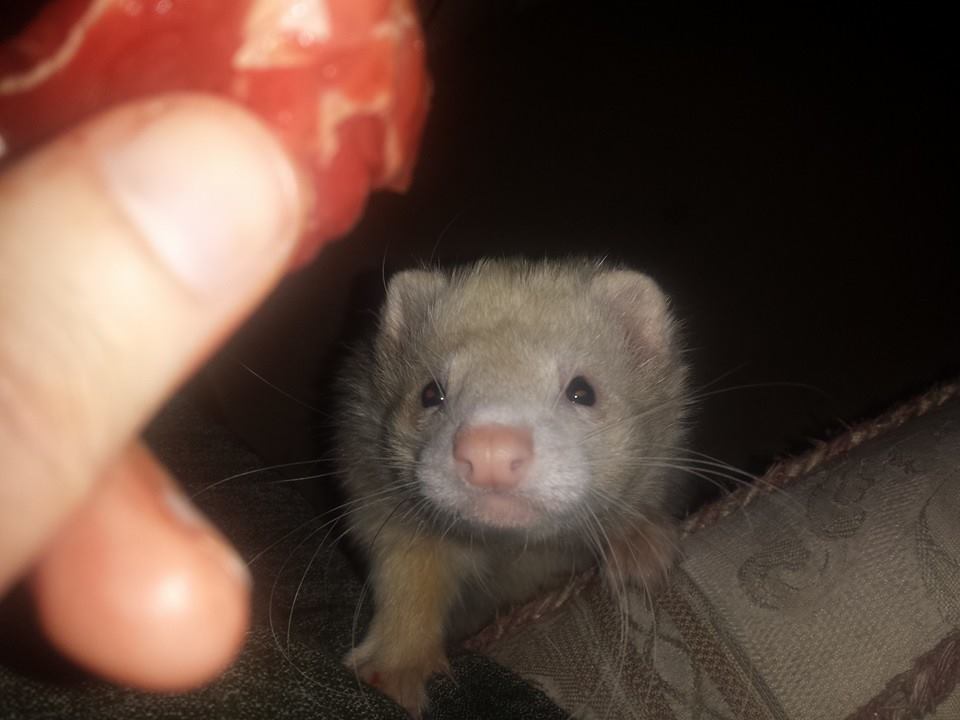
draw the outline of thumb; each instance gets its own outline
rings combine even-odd
[[[132,453],[131,441],[158,406],[277,281],[295,245],[303,215],[296,174],[281,148],[262,126],[239,108],[207,97],[179,95],[121,107],[72,132],[8,170],[0,180],[0,593],[11,584],[50,542],[55,532],[117,458]]]

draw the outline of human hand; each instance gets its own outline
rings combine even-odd
[[[231,104],[201,96],[177,95],[140,102],[108,112],[13,165],[0,178],[0,595],[29,569],[41,621],[55,645],[81,664],[110,679],[150,689],[180,689],[208,680],[224,668],[241,645],[249,618],[249,578],[245,566],[217,532],[202,519],[136,436],[153,413],[277,282],[295,248],[305,213],[296,175],[283,150],[257,120]]]

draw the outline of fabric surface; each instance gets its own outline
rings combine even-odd
[[[339,662],[351,644],[355,614],[362,585],[359,575],[333,541],[343,528],[330,528],[295,489],[293,478],[322,475],[306,482],[321,482],[330,469],[325,463],[308,463],[261,473],[262,463],[181,397],[165,410],[147,433],[151,446],[191,493],[201,493],[193,500],[225,533],[249,562],[255,579],[253,625],[241,657],[222,678],[203,689],[177,696],[141,693],[72,674],[54,676],[0,652],[0,718],[104,718],[190,718],[324,720],[407,718],[405,713],[388,700],[360,683]],[[434,719],[557,719],[564,716],[543,693],[483,656],[466,654],[452,660],[453,679],[441,678],[430,684]],[[360,614],[356,634],[360,638],[369,612],[368,603]]]
[[[819,451],[832,461],[789,465],[784,488],[750,490],[746,507],[742,492],[705,510],[690,526],[697,528],[684,541],[685,558],[670,585],[651,606],[638,591],[619,609],[591,577],[530,604],[514,624],[500,623],[473,645],[487,654],[466,653],[453,659],[453,678],[431,682],[432,718],[669,718],[805,720],[809,718],[958,718],[960,709],[960,535],[960,401],[937,407],[927,402],[922,418],[880,419]],[[403,712],[344,670],[339,661],[370,615],[366,605],[356,614],[362,586],[359,576],[333,541],[341,531],[313,512],[290,480],[330,472],[322,462],[262,472],[259,460],[181,399],[166,410],[148,435],[157,453],[197,496],[196,501],[250,561],[255,576],[254,621],[243,656],[221,679],[200,690],[178,696],[157,696],[113,687],[90,678],[53,679],[6,658],[0,662],[0,718],[404,718]]]
[[[750,720],[817,720],[825,718],[960,718],[960,695],[954,690],[960,671],[960,407],[956,399],[852,449],[787,486],[756,494],[746,507],[690,534],[682,545],[685,557],[668,587],[651,605],[635,590],[622,614],[599,583],[588,583],[552,615],[514,628],[498,641],[480,643],[492,657],[538,685],[570,713],[584,718],[724,718]]]

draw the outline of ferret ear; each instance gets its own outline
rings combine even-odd
[[[388,284],[386,301],[381,316],[381,332],[396,341],[411,324],[422,321],[429,305],[443,287],[447,285],[447,277],[440,273],[421,270],[407,270],[394,275]]]
[[[660,355],[670,350],[674,340],[674,321],[670,312],[667,298],[655,281],[641,273],[628,270],[613,270],[601,273],[594,278],[592,288],[613,310],[622,320],[627,329],[631,342],[641,354]]]

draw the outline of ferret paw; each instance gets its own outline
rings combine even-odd
[[[449,665],[445,653],[442,648],[420,653],[418,657],[408,657],[397,663],[384,658],[372,642],[365,641],[348,653],[344,660],[344,664],[351,669],[366,683],[376,688],[400,705],[414,718],[421,718],[427,706],[426,683],[429,678],[436,673],[449,673]]]
[[[611,539],[603,571],[605,582],[616,596],[628,585],[635,585],[652,597],[665,584],[674,563],[680,554],[678,528],[672,523],[656,524],[651,523],[629,529],[622,534]]]

